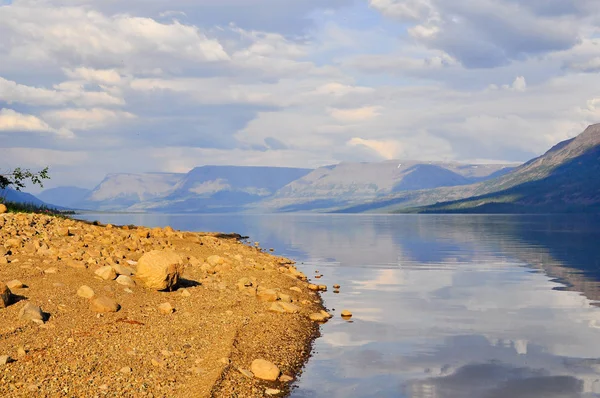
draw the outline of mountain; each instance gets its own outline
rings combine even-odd
[[[391,160],[378,163],[346,163],[318,168],[305,176],[287,185],[255,206],[255,210],[291,212],[296,211],[333,211],[344,207],[363,204],[390,195],[440,187],[466,185],[508,173],[513,168],[508,165],[478,165],[447,162],[432,162]]]
[[[9,188],[0,190],[0,198],[4,198],[4,201],[9,202],[24,203],[31,204],[39,206],[48,206],[48,205],[33,195],[31,194],[19,191]]]
[[[81,209],[109,211],[124,210],[141,202],[147,201],[162,197],[170,192],[185,174],[167,173],[155,173],[133,174],[124,173],[122,174],[110,174],[106,176],[104,180],[81,200],[73,204],[74,207]]]
[[[110,174],[78,204],[78,208],[94,210],[173,212],[223,212],[242,211],[247,204],[253,203],[271,195],[284,186],[313,170],[307,169],[267,167],[220,166],[205,166],[195,168],[186,174],[149,173],[145,174]]]
[[[43,191],[37,195],[38,198],[46,203],[68,208],[83,200],[85,196],[89,194],[91,190],[82,188],[70,186],[65,186],[48,189]]]
[[[133,210],[139,210],[165,212],[232,212],[243,211],[246,205],[257,202],[272,195],[277,191],[293,181],[303,177],[312,170],[306,169],[275,167],[217,166],[205,166],[195,168],[184,176],[180,180],[168,194],[158,199],[141,203],[131,208]]]
[[[600,212],[600,123],[588,127],[583,133],[573,139],[559,143],[543,155],[528,162],[505,176],[480,184],[474,195],[458,200],[436,204],[417,209],[421,212],[483,212],[488,213],[595,212]]]

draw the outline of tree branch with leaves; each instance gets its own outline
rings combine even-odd
[[[26,187],[28,181],[34,185],[38,185],[43,188],[43,180],[49,179],[48,166],[39,172],[33,172],[28,169],[16,168],[9,172],[0,174],[0,190],[4,191],[0,195],[0,200],[2,202],[7,193],[6,188],[12,188],[18,191]]]

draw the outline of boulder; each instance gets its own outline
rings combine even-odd
[[[344,318],[348,318],[352,317],[352,313],[351,312],[347,310],[344,310],[341,312],[341,316]]]
[[[124,286],[133,287],[137,284],[135,282],[131,277],[123,275],[119,275],[116,280],[117,283]]]
[[[6,284],[0,282],[0,308],[4,308],[11,304],[12,300],[12,293],[11,291]]]
[[[279,301],[280,302],[276,302],[272,303],[269,309],[270,311],[280,313],[297,313],[300,311],[300,307],[297,306],[293,304]]]
[[[252,362],[251,367],[251,371],[255,377],[262,380],[271,381],[276,381],[281,373],[279,368],[273,363],[263,359],[257,359]]]
[[[1,204],[0,205],[0,214],[6,213],[8,210],[6,206],[7,205]]]
[[[95,297],[90,300],[90,305],[91,309],[95,312],[102,313],[117,312],[121,308],[119,304],[114,300],[110,298],[105,296]]]
[[[100,268],[95,271],[95,274],[104,280],[114,280],[117,276],[117,275],[114,269],[110,266],[105,266]]]
[[[9,289],[13,290],[14,289],[22,289],[26,287],[21,281],[17,280],[14,280],[7,282],[6,285]]]
[[[278,300],[278,295],[276,291],[271,289],[267,289],[259,291],[258,290],[257,297],[260,301],[270,302],[274,302]]]
[[[121,264],[113,264],[112,267],[118,275],[131,276],[135,273],[134,272],[132,268],[125,266]]]
[[[221,257],[217,255],[214,255],[210,256],[206,259],[207,263],[213,266],[219,265],[224,263],[224,259]]]
[[[184,268],[182,258],[173,251],[166,250],[162,251],[154,250],[144,254],[138,261],[136,276],[147,288],[158,290],[171,290],[178,282]]]
[[[25,320],[32,321],[38,323],[42,323],[45,321],[46,317],[40,307],[35,305],[31,303],[26,303],[21,309],[19,313],[20,320]]]
[[[175,310],[170,303],[166,302],[159,305],[158,308],[159,312],[165,315],[167,315],[172,314]]]
[[[77,291],[77,295],[84,298],[88,299],[92,298],[95,294],[93,290],[88,286],[86,285],[82,285]]]

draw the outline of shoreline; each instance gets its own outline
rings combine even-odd
[[[314,340],[320,335],[320,322],[313,320],[316,314],[327,320],[321,297],[304,275],[295,268],[293,261],[244,244],[241,235],[176,231],[169,227],[161,228],[103,225],[74,219],[22,213],[0,214],[0,281],[8,284],[13,296],[10,305],[0,310],[0,395],[94,396],[203,397],[237,396],[244,397],[287,396],[311,355]],[[182,262],[178,285],[167,291],[148,289],[141,273],[136,276],[138,263],[146,263],[146,252],[176,253]],[[29,304],[40,307],[47,319],[33,322],[22,317],[23,308]],[[263,359],[276,367],[277,378],[263,375],[257,360]],[[98,298],[117,304],[118,311],[97,311]],[[93,296],[84,298],[79,295],[82,286],[88,287]],[[8,356],[6,363],[2,365],[2,356]]]

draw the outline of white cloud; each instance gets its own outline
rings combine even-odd
[[[374,151],[384,159],[394,159],[399,158],[403,148],[401,144],[397,142],[390,140],[372,140],[356,137],[348,141],[348,145],[353,146],[363,146],[368,148]]]
[[[70,130],[85,130],[96,129],[107,125],[134,119],[136,115],[126,112],[99,108],[85,109],[76,109],[68,108],[64,109],[44,112],[43,116],[45,120],[49,120]]]
[[[379,107],[375,106],[365,106],[365,107],[350,109],[337,109],[335,108],[329,109],[329,114],[335,119],[342,122],[358,122],[367,120],[372,119],[380,115],[379,111]]]
[[[75,137],[73,133],[65,128],[55,129],[42,120],[35,116],[19,113],[11,109],[4,109],[0,109],[0,132],[18,133],[22,132],[51,133],[64,138],[70,138]]]

